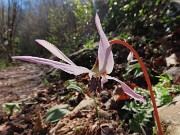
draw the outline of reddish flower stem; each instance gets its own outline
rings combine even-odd
[[[154,94],[152,88],[151,82],[149,78],[149,76],[145,67],[145,66],[142,61],[138,54],[132,46],[125,42],[120,40],[112,40],[108,42],[111,44],[120,44],[126,47],[130,50],[132,51],[139,63],[141,67],[145,77],[148,87],[148,88],[150,92],[151,99],[154,109],[154,113],[158,128],[159,134],[160,135],[164,134],[162,132],[161,125],[158,113],[155,99]]]

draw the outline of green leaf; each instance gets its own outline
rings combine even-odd
[[[48,111],[45,117],[46,121],[51,122],[56,122],[57,121],[65,115],[69,113],[70,111],[66,108],[68,108],[68,105],[66,104],[62,105],[59,105],[55,106],[48,110]]]
[[[85,94],[83,90],[78,86],[74,84],[70,84],[67,88],[69,90],[75,90],[83,94]]]
[[[14,111],[14,109],[17,109],[19,112],[21,109],[20,104],[22,104],[17,102],[15,103],[5,103],[1,106],[4,108],[5,108],[5,109],[10,111],[10,115],[13,115]]]
[[[19,105],[20,104],[22,103],[4,103],[3,106],[5,109],[9,109],[10,110],[16,108],[14,109],[20,110],[21,109]]]

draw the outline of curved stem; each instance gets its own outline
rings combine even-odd
[[[154,113],[158,128],[159,134],[160,135],[164,134],[162,132],[161,125],[158,113],[155,99],[154,94],[152,88],[151,82],[149,78],[149,76],[146,69],[144,64],[138,54],[132,46],[127,43],[120,40],[112,40],[108,42],[111,44],[120,44],[126,47],[130,50],[132,51],[139,63],[141,67],[145,77],[148,87],[148,89],[149,89],[152,102],[154,110]]]

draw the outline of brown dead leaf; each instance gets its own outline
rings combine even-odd
[[[33,125],[34,123],[34,129],[36,132],[40,132],[44,129],[44,125],[42,117],[40,113],[38,113],[38,115],[35,119]]]

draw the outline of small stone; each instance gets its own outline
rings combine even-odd
[[[40,97],[36,98],[39,102],[47,102],[47,99],[44,97]]]
[[[166,71],[167,75],[170,75],[168,76],[172,77],[174,85],[175,84],[180,85],[180,67],[174,67],[170,68],[170,69]]]
[[[104,104],[107,110],[116,108],[116,104],[113,98],[110,99]]]
[[[110,116],[110,115],[107,111],[101,110],[99,110],[99,114],[100,118],[103,118],[109,120]]]
[[[180,64],[180,61],[178,55],[175,53],[172,54],[168,57],[166,57],[166,63],[168,67],[172,65],[175,65]]]
[[[108,100],[111,96],[110,92],[103,90],[105,91],[101,91],[100,95],[101,99],[101,102],[104,103],[108,101]]]
[[[88,98],[89,99],[85,99],[80,102],[74,109],[72,112],[74,112],[79,111],[83,109],[88,110],[90,110],[95,107],[94,99]]]
[[[166,135],[179,135],[180,131],[180,118],[179,120],[180,112],[180,95],[176,97],[175,97],[171,103],[162,107],[158,108],[159,115],[160,117],[161,123],[168,125],[166,133],[168,134]]]
[[[46,97],[47,96],[47,92],[49,91],[46,90],[39,90],[36,92],[38,97]]]
[[[168,133],[165,135],[179,135],[180,133],[180,125],[170,125],[170,127],[169,125],[166,131]]]

